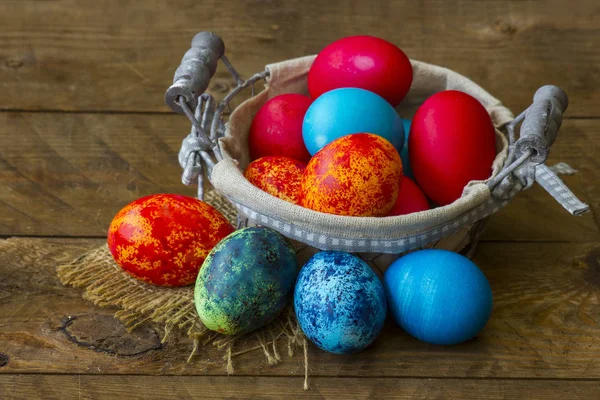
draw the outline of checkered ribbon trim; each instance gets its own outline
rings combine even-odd
[[[511,193],[516,182],[520,184],[522,190],[527,189],[532,186],[534,182],[538,183],[560,204],[568,211],[572,214],[577,216],[589,211],[589,206],[579,200],[557,175],[557,173],[571,175],[578,172],[565,163],[561,162],[554,166],[550,167],[544,164],[535,165],[528,163],[519,168],[512,174],[503,179],[495,188],[491,188],[493,196],[500,199],[506,199],[512,197]]]
[[[322,250],[334,250],[350,252],[375,252],[393,254],[397,254],[418,248],[439,240],[475,223],[480,220],[489,216],[508,204],[517,193],[530,187],[534,181],[539,183],[566,209],[574,215],[578,215],[589,210],[588,206],[579,200],[575,196],[549,167],[543,164],[537,166],[525,165],[507,177],[493,190],[492,195],[487,201],[457,217],[435,227],[416,233],[407,235],[400,232],[392,237],[365,239],[353,239],[324,235],[303,229],[280,219],[273,215],[268,215],[257,212],[247,205],[239,203],[234,198],[228,198],[243,216],[255,224],[272,228],[291,238]]]
[[[589,211],[589,206],[578,199],[557,175],[553,172],[551,168],[543,164],[540,164],[535,169],[535,181],[537,182],[555,199],[568,211],[574,215],[580,215],[588,211]],[[559,171],[564,170],[569,171],[574,171],[567,165],[561,162],[562,166],[556,170]]]
[[[316,233],[305,230],[281,220],[271,215],[260,214],[248,206],[237,202],[233,198],[228,198],[234,205],[247,219],[255,224],[272,228],[286,236],[322,250],[334,250],[350,252],[374,252],[396,254],[424,246],[430,243],[435,242],[498,211],[501,207],[505,206],[520,189],[515,185],[515,190],[511,191],[509,199],[497,199],[492,197],[482,204],[443,224],[416,234],[408,235],[399,232],[393,237],[370,239],[350,239],[342,237],[335,237]]]

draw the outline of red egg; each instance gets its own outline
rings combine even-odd
[[[190,197],[170,194],[158,194],[141,198],[127,205],[117,213],[110,225],[108,233],[108,246],[117,264],[134,277],[145,282],[161,286],[181,286],[193,283],[204,260],[212,248],[222,239],[234,231],[227,219],[214,208],[206,203]]]
[[[331,214],[351,216],[385,216],[393,206],[397,198],[399,187],[398,183],[402,177],[402,163],[398,153],[391,143],[377,135],[363,133],[344,136],[331,142],[313,156],[302,176],[300,200],[302,206],[313,210]]]
[[[309,97],[298,94],[282,94],[271,99],[262,106],[254,118],[250,129],[249,140],[250,155],[253,160],[266,156],[281,156],[307,162],[311,157],[304,143],[302,135],[302,125],[304,116],[312,101]]]
[[[305,163],[286,157],[267,156],[254,161],[249,165],[245,172],[245,177],[254,185],[266,192],[272,195],[295,204],[299,204],[300,184],[302,175],[306,167]]]
[[[450,204],[461,196],[464,188],[470,181],[487,179],[491,174],[492,163],[496,155],[494,126],[488,113],[478,100],[465,93],[457,91],[442,91],[428,98],[417,111],[412,121],[408,144],[410,161],[416,181],[425,194],[438,205]]]
[[[416,183],[409,178],[404,176],[401,181],[397,200],[392,209],[388,214],[388,216],[395,216],[408,214],[428,210],[430,209],[428,200]]]
[[[373,92],[384,98],[393,106],[398,105],[408,92],[412,83],[413,75],[411,63],[405,53],[392,43],[376,37],[368,36],[351,36],[336,41],[327,46],[318,54],[311,67],[308,76],[308,86],[310,94],[315,99],[322,94],[330,90],[349,87],[365,89]]]

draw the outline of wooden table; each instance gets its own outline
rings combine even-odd
[[[596,1],[389,1],[367,2],[351,0],[191,1],[3,0],[0,4],[0,230],[0,245],[0,399],[97,398],[101,399],[227,398],[413,398],[600,398],[600,173],[600,3]],[[266,63],[316,52],[334,39],[351,34],[374,34],[399,44],[411,58],[443,65],[467,75],[518,112],[530,104],[535,88],[547,83],[561,85],[572,99],[560,136],[552,150],[551,163],[564,160],[580,171],[563,179],[594,211],[578,218],[570,216],[538,186],[526,192],[493,217],[474,258],[493,286],[495,302],[491,321],[477,339],[448,348],[420,343],[389,323],[373,347],[355,356],[337,356],[309,348],[311,391],[302,391],[303,367],[301,358],[285,358],[278,366],[268,366],[261,357],[243,356],[236,361],[236,375],[227,377],[218,352],[207,350],[191,364],[186,364],[190,343],[173,339],[160,344],[163,333],[148,325],[128,335],[110,311],[85,302],[79,289],[61,287],[55,275],[55,266],[103,243],[110,219],[123,205],[143,195],[160,192],[195,193],[180,184],[176,151],[189,126],[185,118],[169,112],[163,101],[164,92],[194,32],[213,29],[225,39],[228,56],[245,76],[260,70]],[[220,68],[210,90],[221,97],[232,85],[227,73]]]

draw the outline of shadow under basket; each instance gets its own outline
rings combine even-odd
[[[449,205],[407,215],[381,218],[336,216],[313,211],[271,196],[249,183],[242,173],[249,163],[248,136],[253,117],[268,99],[283,93],[307,94],[307,75],[315,56],[309,56],[269,65],[264,70],[243,81],[225,56],[223,41],[212,33],[202,32],[195,36],[175,75],[173,84],[166,92],[166,103],[176,112],[185,114],[192,123],[191,133],[183,140],[179,161],[183,169],[182,182],[187,185],[198,185],[198,197],[213,205],[238,226],[259,225],[274,229],[290,240],[302,265],[311,256],[321,250],[336,250],[354,253],[364,260],[381,276],[392,262],[404,253],[423,248],[442,248],[471,256],[488,217],[505,205],[519,192],[538,182],[572,214],[578,215],[588,210],[588,206],[580,202],[544,162],[555,139],[568,103],[566,93],[554,86],[544,86],[537,91],[530,107],[516,117],[495,98],[467,78],[445,68],[413,60],[413,85],[397,111],[402,118],[410,118],[426,98],[442,90],[460,90],[476,98],[487,110],[495,127],[497,154],[492,167],[492,174],[488,180],[470,182],[459,199]],[[290,306],[268,326],[242,337],[226,336],[207,330],[196,315],[192,287],[176,288],[157,287],[134,280],[116,265],[107,248],[103,246],[58,269],[58,275],[64,284],[85,288],[84,297],[101,306],[115,306],[121,308],[116,314],[131,330],[142,323],[152,322],[165,328],[164,340],[174,331],[194,339],[189,362],[203,345],[211,343],[223,351],[225,369],[233,374],[232,357],[256,350],[262,352],[269,364],[278,363],[284,350],[291,356],[296,348],[301,348],[305,359],[304,374],[308,376],[307,343]],[[238,85],[219,104],[205,92],[219,60],[223,61]],[[233,98],[251,86],[253,96],[234,110],[226,122],[223,112]],[[265,88],[254,96],[254,85],[261,80],[266,80]],[[558,172],[574,172],[563,164]],[[520,125],[520,137],[517,141],[515,132]],[[215,191],[204,180],[208,178]]]

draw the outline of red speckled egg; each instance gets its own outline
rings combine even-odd
[[[245,172],[245,177],[254,185],[266,192],[272,195],[295,204],[299,204],[300,184],[302,175],[306,167],[305,163],[286,157],[267,156],[254,161],[249,165]]]
[[[416,181],[426,195],[439,205],[447,205],[459,198],[468,182],[487,179],[491,174],[491,166],[496,155],[494,126],[488,113],[478,100],[467,94],[459,91],[442,91],[428,98],[417,111],[412,122],[408,145],[411,164]]]
[[[298,94],[284,94],[275,97],[266,102],[260,109],[254,118],[250,129],[249,140],[250,155],[253,160],[266,156],[280,156],[292,158],[306,163],[311,157],[304,143],[302,135],[302,125],[304,116],[312,101],[309,97]]]
[[[352,87],[372,91],[385,99],[393,106],[398,105],[408,92],[412,84],[413,74],[411,63],[405,53],[392,43],[376,37],[368,36],[350,36],[334,42],[329,45],[318,54],[311,67],[308,76],[308,86],[310,94],[315,99],[322,94],[333,89]]]
[[[408,214],[428,210],[430,209],[428,200],[420,189],[413,180],[405,176],[404,176],[401,181],[397,200],[392,209],[388,214],[388,216],[395,216]]]
[[[393,206],[398,196],[399,181],[402,177],[402,163],[398,153],[391,143],[377,135],[363,133],[345,136],[335,140],[316,153],[308,164],[302,177],[300,201],[302,206],[325,213],[350,216],[385,216]]]
[[[224,216],[211,206],[195,198],[169,194],[158,194],[141,198],[129,204],[117,213],[110,225],[108,233],[108,246],[116,262],[127,272],[134,277],[145,282],[161,286],[181,286],[193,283],[204,260],[212,248],[222,239],[235,230]]]

